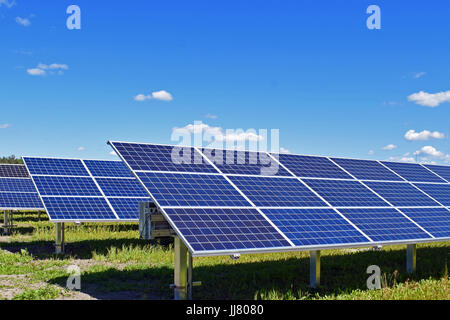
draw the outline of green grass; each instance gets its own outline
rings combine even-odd
[[[68,275],[66,268],[70,265],[78,265],[81,270],[81,292],[91,297],[102,299],[171,299],[173,293],[169,286],[173,281],[173,249],[171,245],[161,246],[138,239],[138,225],[130,223],[95,223],[78,226],[66,224],[66,256],[53,255],[53,244],[55,235],[54,224],[49,222],[43,214],[39,222],[35,213],[15,214],[16,232],[0,244],[0,298],[5,298],[2,292],[10,292],[7,299],[27,299],[84,298],[65,288]],[[417,271],[413,276],[406,273],[406,255],[404,246],[384,247],[382,251],[345,250],[327,250],[322,252],[322,286],[318,289],[309,289],[309,252],[300,252],[246,255],[235,261],[227,257],[207,257],[194,259],[194,281],[202,280],[202,286],[194,288],[194,298],[201,299],[417,299],[450,299],[447,262],[450,255],[449,242],[417,245]],[[366,285],[367,275],[366,270],[369,265],[377,265],[382,269],[382,290],[367,290]]]

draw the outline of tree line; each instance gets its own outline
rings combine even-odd
[[[23,162],[21,158],[18,158],[14,155],[10,155],[12,156],[6,156],[0,157],[0,163],[18,164],[22,164]]]

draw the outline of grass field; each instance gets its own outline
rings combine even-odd
[[[36,213],[18,213],[13,217],[17,226],[12,236],[0,236],[0,299],[171,299],[173,294],[169,286],[173,281],[173,253],[171,245],[160,246],[138,239],[138,224],[116,223],[95,223],[78,226],[66,223],[66,253],[63,257],[54,255],[54,225],[42,214],[40,222]],[[194,288],[193,299],[450,299],[450,285],[448,279],[448,263],[450,256],[450,243],[441,243],[418,245],[417,256],[417,271],[413,276],[406,274],[406,261],[405,246],[384,247],[381,252],[363,249],[322,251],[322,287],[316,290],[309,289],[309,252],[299,252],[241,256],[240,260],[232,260],[228,257],[194,258],[194,281],[202,281],[202,286]],[[366,270],[369,265],[378,265],[382,272],[382,290],[368,290],[366,286],[367,275]],[[68,274],[66,270],[69,265],[77,265],[81,271],[81,291],[65,290]]]

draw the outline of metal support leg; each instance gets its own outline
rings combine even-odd
[[[174,300],[185,300],[187,297],[187,255],[188,251],[186,247],[179,237],[175,237],[174,242],[174,251],[175,255],[174,260]]]
[[[313,288],[320,286],[320,250],[316,250],[314,251],[310,251],[310,286]]]
[[[3,230],[3,234],[6,235],[10,235],[12,231],[13,227],[13,216],[12,211],[8,210],[5,210],[4,213]]]
[[[190,252],[188,252],[188,265],[187,284],[187,291],[188,299],[191,300],[192,300],[193,283],[193,279],[192,275],[193,271],[193,258]]]
[[[408,244],[407,247],[407,272],[411,274],[415,272],[416,270],[416,244]]]
[[[55,230],[56,228],[56,234],[55,249],[55,253],[58,254],[63,254],[64,252],[65,247],[64,238],[64,223],[56,223]]]

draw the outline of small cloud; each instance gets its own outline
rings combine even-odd
[[[9,0],[0,0],[0,8],[3,5],[7,7],[8,8],[10,8],[16,4],[15,0],[7,1]]]
[[[386,145],[386,146],[382,148],[382,150],[386,150],[388,151],[393,150],[397,148],[397,146],[393,144],[390,144]]]
[[[78,151],[82,151],[85,150],[85,147],[81,146],[77,148]]]
[[[26,18],[16,17],[15,19],[16,23],[17,23],[23,26],[27,27],[31,25],[31,24],[30,20]]]
[[[437,139],[444,139],[446,135],[437,131],[432,132],[428,130],[424,130],[420,132],[416,132],[416,131],[411,129],[406,132],[404,136],[406,140],[413,141],[421,141],[428,140],[432,138]]]
[[[134,100],[140,102],[153,99],[154,100],[171,101],[173,100],[173,96],[168,92],[164,90],[159,90],[161,91],[155,91],[148,95],[143,94],[139,94],[134,97]]]
[[[412,94],[408,96],[408,100],[413,102],[422,106],[431,107],[436,107],[445,102],[450,102],[450,90],[444,92],[440,92],[432,94],[422,91]]]
[[[368,155],[374,155],[375,153],[375,151],[373,150],[369,150]]]
[[[67,70],[69,69],[68,65],[55,63],[48,65],[47,64],[39,63],[37,67],[31,69],[27,69],[28,74],[35,76],[39,76],[46,75],[48,70],[50,75],[52,75],[56,74],[60,75],[64,74],[62,70]]]
[[[8,123],[4,123],[6,124],[1,124],[0,127],[0,129],[5,129],[11,127],[12,125]]]
[[[410,163],[414,163],[416,162],[414,158],[412,157],[396,156],[388,158],[388,161],[403,162]]]
[[[47,73],[43,70],[38,68],[30,68],[32,69],[27,69],[27,73],[30,75],[35,76],[42,76],[46,74]]]
[[[114,151],[110,151],[109,154],[115,156],[117,155],[115,151],[113,150]]]
[[[280,151],[279,149],[280,153],[288,154],[291,153],[290,150],[286,149],[282,147],[280,147]]]
[[[450,162],[450,155],[436,149],[435,147],[431,146],[425,146],[415,152],[414,155],[417,156],[425,155],[425,157],[421,159],[426,159],[423,161],[432,161],[427,157],[432,157],[445,162],[448,163]]]
[[[216,119],[219,117],[215,115],[213,115],[208,113],[208,114],[205,115],[206,118],[211,119]]]
[[[417,73],[413,73],[413,78],[416,79],[420,78],[425,75],[426,75],[426,72],[415,72]]]

